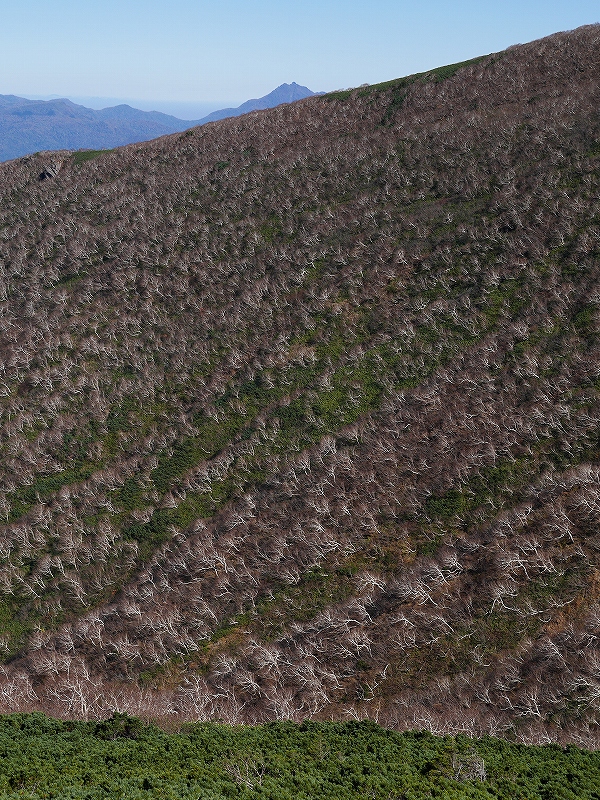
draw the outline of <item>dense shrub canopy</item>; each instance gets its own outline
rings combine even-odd
[[[102,723],[59,722],[39,714],[0,717],[0,798],[103,800],[107,798],[134,800],[220,800],[227,798],[262,798],[270,800],[389,798],[460,800],[515,800],[593,800],[600,796],[600,755],[569,747],[566,751],[556,746],[537,747],[513,744],[489,737],[478,741],[463,736],[439,738],[427,733],[397,733],[385,730],[372,723],[273,723],[257,727],[232,727],[209,723],[191,725],[180,734],[168,734],[125,715],[116,715]]]

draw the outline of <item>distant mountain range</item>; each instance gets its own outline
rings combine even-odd
[[[99,110],[95,110],[74,103],[67,99],[41,100],[30,100],[12,95],[0,95],[0,162],[36,152],[49,150],[106,149],[150,139],[214,121],[301,100],[316,94],[307,88],[294,83],[281,85],[264,97],[248,100],[237,108],[228,108],[216,111],[198,120],[184,120],[157,111],[145,112],[125,104]]]

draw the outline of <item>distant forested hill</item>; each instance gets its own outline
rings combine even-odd
[[[266,96],[255,100],[250,100],[235,109],[223,109],[196,121],[184,120],[158,112],[144,112],[127,105],[121,105],[98,110],[93,110],[64,99],[45,101],[34,101],[11,95],[0,95],[0,162],[36,152],[52,150],[105,149],[147,140],[207,123],[213,120],[240,115],[254,110],[271,108],[283,103],[289,103],[312,95],[311,90],[293,83],[282,85]]]
[[[390,727],[600,745],[600,265],[600,26],[592,25],[484,57],[379,84],[308,99],[107,152],[42,152],[0,166],[0,710],[98,718],[116,709],[155,718],[259,723],[284,719],[374,719]]]

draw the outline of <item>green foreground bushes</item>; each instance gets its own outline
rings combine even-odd
[[[263,798],[271,800],[347,799],[418,800],[422,798],[505,798],[509,800],[600,800],[600,753],[556,746],[525,746],[487,737],[477,741],[464,737],[438,737],[422,732],[397,733],[368,722],[328,723],[306,722],[299,725],[283,721],[255,727],[234,727],[213,723],[195,723],[174,734],[119,713],[104,722],[63,722],[37,714],[18,714],[0,717],[0,798],[64,798],[96,800],[100,798],[182,800],[216,800],[222,798]]]

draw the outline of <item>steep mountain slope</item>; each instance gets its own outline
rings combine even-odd
[[[58,715],[97,715],[116,708],[149,715],[251,721],[279,718],[370,716],[390,725],[597,743],[599,671],[600,354],[598,333],[600,212],[600,90],[597,79],[600,26],[589,26],[474,61],[359,90],[318,97],[82,160],[81,154],[46,154],[0,165],[0,354],[1,613],[4,660],[0,685],[1,710],[41,708]]]
[[[0,161],[12,159],[39,151],[88,148],[108,149],[142,141],[181,131],[215,120],[247,113],[259,109],[266,109],[305,98],[314,94],[310,89],[293,84],[283,84],[264,97],[246,102],[236,109],[224,109],[215,112],[200,120],[183,120],[156,111],[146,112],[124,104],[98,110],[91,109],[64,99],[45,101],[33,101],[11,95],[0,95]]]

